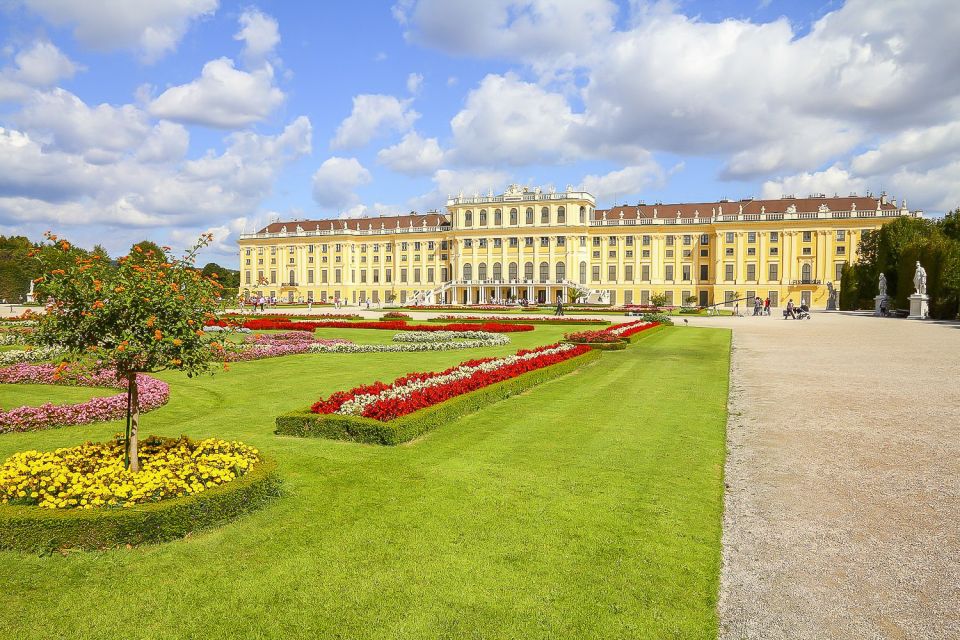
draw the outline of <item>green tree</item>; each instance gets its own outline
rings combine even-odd
[[[858,288],[858,284],[857,271],[859,267],[846,262],[842,267],[841,272],[841,279],[839,297],[839,308],[842,310],[854,310],[860,307],[860,296]]]
[[[48,233],[48,241],[38,253],[43,274],[37,281],[39,292],[53,300],[53,306],[40,319],[35,336],[39,344],[64,346],[68,351],[68,359],[95,367],[110,367],[127,381],[130,412],[126,440],[127,459],[130,470],[139,471],[138,447],[139,407],[136,379],[137,374],[173,369],[191,376],[210,370],[215,350],[224,349],[218,341],[208,343],[202,330],[205,320],[216,319],[217,301],[221,287],[215,280],[204,277],[194,266],[197,251],[211,242],[213,237],[207,233],[181,258],[175,258],[166,251],[134,245],[132,256],[119,258],[115,267],[99,255],[78,255],[69,243]]]
[[[652,295],[650,299],[652,305],[658,308],[666,306],[667,301],[667,297],[665,293],[658,293]]]

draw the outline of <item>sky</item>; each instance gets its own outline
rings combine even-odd
[[[39,237],[49,229],[87,248],[98,242],[116,256],[143,238],[183,248],[207,230],[216,237],[203,259],[237,267],[237,238],[272,221],[443,210],[448,195],[501,192],[511,183],[563,190],[568,184],[592,192],[601,207],[616,203],[698,201],[811,194],[887,193],[933,216],[960,206],[960,19],[954,0],[852,0],[847,2],[574,0],[356,0],[352,2],[234,2],[227,0],[0,0],[0,234]]]

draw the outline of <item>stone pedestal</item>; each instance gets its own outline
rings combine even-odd
[[[879,295],[875,297],[875,311],[874,315],[878,317],[882,315],[881,312],[881,308],[885,307],[889,310],[888,296],[884,295]]]
[[[910,307],[910,314],[907,319],[924,319],[928,318],[929,314],[928,304],[929,300],[929,296],[925,294],[920,294],[916,293],[910,296],[909,295]]]

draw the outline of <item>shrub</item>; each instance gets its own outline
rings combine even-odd
[[[566,340],[577,343],[613,343],[622,342],[621,337],[606,331],[580,331],[582,332],[569,333],[564,336]]]
[[[391,311],[386,313],[381,316],[380,320],[411,320],[411,316],[407,314],[400,312],[395,311]]]

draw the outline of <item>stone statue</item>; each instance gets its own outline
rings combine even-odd
[[[834,287],[832,282],[828,281],[827,283],[828,293],[827,310],[829,311],[838,309],[838,300],[837,291]]]
[[[885,274],[881,272],[879,278],[879,295],[883,297],[887,297],[887,282]]]
[[[926,294],[927,280],[927,275],[925,270],[918,260],[916,264],[916,269],[913,281],[915,286],[915,293],[924,295]]]

